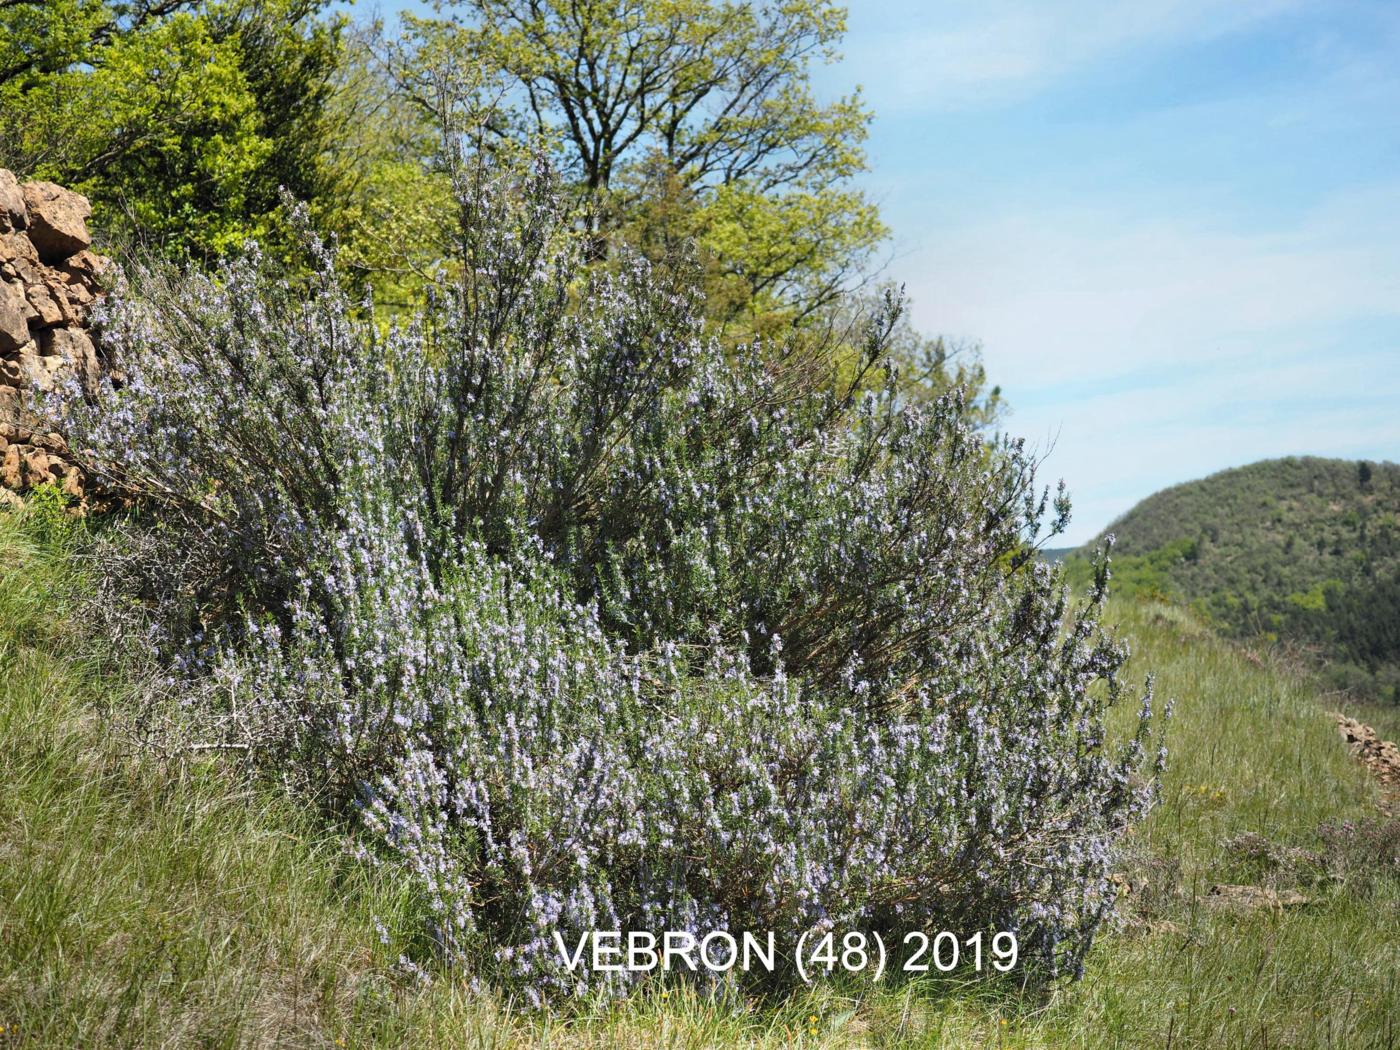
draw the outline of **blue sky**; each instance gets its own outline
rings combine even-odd
[[[825,94],[861,85],[876,117],[868,146],[872,171],[862,180],[893,232],[888,275],[905,282],[920,329],[982,343],[987,370],[1011,403],[1005,427],[1047,453],[1045,479],[1066,478],[1076,513],[1067,542],[1085,541],[1138,500],[1163,486],[1266,457],[1301,453],[1400,460],[1400,4],[1375,0],[978,0],[966,3],[863,0],[851,4],[844,61],[819,74]]]

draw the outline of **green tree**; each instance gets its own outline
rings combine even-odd
[[[339,265],[361,294],[370,290],[381,305],[396,309],[418,305],[436,273],[451,263],[452,231],[458,217],[450,179],[440,160],[442,133],[428,115],[432,103],[412,96],[393,78],[380,25],[358,27],[344,35],[342,56],[326,114],[335,148],[326,158],[337,192],[312,210],[318,226],[339,233]]]
[[[862,146],[871,116],[857,92],[828,103],[818,102],[809,83],[814,62],[832,62],[845,27],[845,12],[825,0],[748,3],[697,0],[456,0],[452,22],[411,20],[421,70],[449,56],[459,65],[498,74],[511,118],[501,123],[505,134],[523,127],[554,147],[561,168],[585,194],[584,220],[600,255],[615,235],[653,250],[679,237],[698,245],[705,265],[711,310],[725,319],[777,314],[786,322],[809,316],[837,299],[867,267],[885,232],[875,208],[848,180],[866,167]]]
[[[45,78],[64,71],[119,38],[140,30],[147,25],[195,5],[199,0],[137,0],[133,2],[113,2],[109,0],[4,0],[0,8],[0,87],[31,88]]]
[[[318,18],[327,0],[217,0],[122,3],[114,0],[12,0],[0,5],[0,44],[13,58],[0,72],[0,162],[27,176],[59,181],[91,196],[98,225],[114,235],[140,240],[168,252],[205,256],[219,253],[251,236],[277,243],[280,188],[312,202],[331,194],[326,111],[339,54],[339,23]]]

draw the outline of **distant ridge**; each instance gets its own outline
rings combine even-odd
[[[1288,641],[1316,649],[1337,685],[1395,699],[1400,681],[1400,467],[1393,463],[1291,456],[1259,462],[1167,488],[1142,501],[1068,558],[1072,572],[1084,573],[1087,554],[1111,532],[1116,536],[1113,562],[1114,584],[1117,591],[1157,593],[1191,602],[1228,634]]]

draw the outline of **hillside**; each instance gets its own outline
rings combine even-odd
[[[1237,638],[1261,637],[1307,648],[1323,661],[1334,684],[1394,701],[1400,674],[1400,465],[1305,457],[1264,461],[1166,489],[1146,499],[1104,531],[1115,535],[1114,581],[1120,592],[1157,593],[1187,600],[1215,625]],[[1074,558],[1082,574],[1087,553],[1104,541],[1101,535]]]
[[[1120,602],[1114,619],[1136,650],[1134,662],[1158,671],[1161,694],[1178,700],[1161,806],[1131,835],[1119,876],[1121,913],[1092,952],[1086,977],[1047,1001],[1010,985],[971,986],[962,978],[826,984],[772,1001],[657,987],[629,1002],[550,1013],[527,1011],[445,975],[424,984],[392,961],[408,946],[398,938],[381,944],[375,920],[393,921],[404,900],[394,881],[351,864],[334,840],[276,791],[227,774],[220,761],[165,761],[134,751],[97,713],[121,698],[121,670],[81,655],[93,647],[64,611],[76,581],[61,533],[0,510],[0,762],[8,787],[0,806],[0,1014],[0,1045],[448,1048],[867,1047],[913,1050],[929,1047],[1392,1047],[1400,993],[1394,979],[1400,942],[1400,875],[1393,857],[1400,826],[1377,812],[1377,787],[1347,752],[1306,682],[1277,662],[1255,660],[1170,606]],[[1395,721],[1378,725],[1393,740]]]

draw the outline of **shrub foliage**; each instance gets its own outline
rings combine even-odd
[[[883,356],[900,304],[892,298],[867,322],[860,365],[833,378],[828,355],[755,345],[733,354],[702,338],[695,295],[637,258],[584,267],[547,170],[511,171],[476,165],[460,186],[462,278],[412,321],[387,324],[347,298],[324,249],[309,285],[279,281],[253,249],[212,276],[134,271],[102,319],[124,380],[91,404],[70,400],[65,424],[96,465],[142,490],[149,505],[107,562],[116,593],[139,596],[152,647],[226,740],[352,825],[365,857],[398,868],[421,901],[425,936],[449,960],[536,997],[625,988],[633,974],[569,972],[553,943],[595,929],[774,931],[788,948],[806,928],[1013,929],[1041,973],[1074,973],[1114,899],[1107,876],[1120,832],[1148,806],[1162,757],[1148,689],[1134,734],[1110,741],[1104,715],[1126,690],[1119,673],[1127,652],[1098,626],[1105,574],[1075,608],[1055,571],[1032,556],[1037,536],[1062,528],[1069,503],[1036,488],[1033,460],[1018,443],[990,443],[956,392],[918,405],[903,399]]]

